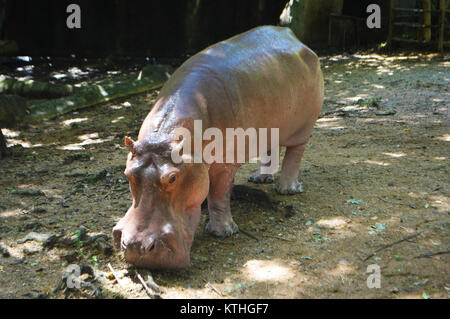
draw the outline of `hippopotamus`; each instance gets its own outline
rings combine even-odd
[[[279,154],[279,147],[286,147],[280,175],[274,187],[279,194],[296,194],[303,191],[298,177],[302,156],[322,107],[324,90],[322,73],[317,55],[298,40],[290,29],[276,26],[261,26],[208,47],[185,61],[171,76],[161,89],[154,105],[142,124],[136,141],[129,137],[125,137],[125,144],[129,150],[124,174],[128,179],[133,202],[125,215],[113,229],[115,246],[123,250],[126,261],[140,267],[155,269],[181,269],[190,265],[190,250],[201,215],[201,204],[207,199],[209,218],[205,231],[211,234],[223,237],[238,232],[238,227],[232,217],[230,207],[230,196],[236,171],[243,163],[235,162],[192,160],[194,155],[181,149],[179,156],[185,160],[180,162],[174,161],[172,153],[185,143],[192,144],[192,140],[182,138],[176,133],[180,128],[195,135],[195,124],[200,122],[202,131],[211,128],[224,132],[229,128],[277,129],[278,139],[275,144],[271,138],[267,143],[268,154]],[[272,183],[274,173],[263,170],[271,161],[260,162],[258,171],[248,179],[251,183]],[[197,148],[205,148],[207,141],[203,141]],[[245,161],[249,160],[247,146]]]

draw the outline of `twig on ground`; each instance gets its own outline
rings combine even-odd
[[[158,286],[155,282],[151,274],[148,274],[147,280],[146,283],[150,289],[151,288],[154,291],[158,293],[165,293],[165,290]]]
[[[118,276],[117,274],[110,263],[108,263],[108,267],[116,280],[119,285],[123,288],[125,288],[121,281],[120,281]]]
[[[272,238],[281,240],[291,242],[293,242],[293,240],[288,239],[281,237],[269,235],[264,235],[264,237]]]
[[[215,287],[209,282],[205,279],[202,280],[206,283],[206,286],[215,292],[219,295],[223,297],[223,296],[227,296],[225,294],[220,291],[220,290]]]
[[[258,242],[260,242],[260,239],[254,235],[242,229],[238,230],[245,235],[253,239],[254,239]]]
[[[404,241],[407,241],[415,237],[416,237],[424,231],[422,231],[406,237],[402,239],[392,243],[384,245],[379,248],[372,253],[367,256],[367,257],[362,260],[365,261],[366,261],[372,257],[378,252],[382,250],[390,247],[400,243]]]
[[[406,204],[399,202],[392,202],[385,199],[380,196],[378,196],[379,199],[387,203],[397,205],[406,205]]]
[[[145,282],[139,273],[136,272],[136,274],[141,283],[145,290],[148,296],[152,299],[161,299],[161,296],[157,295],[158,294],[153,294],[150,289]]]
[[[446,251],[441,251],[429,253],[424,254],[413,257],[416,258],[426,258],[431,257],[436,255],[447,254],[445,253],[450,253],[450,250],[444,250]]]

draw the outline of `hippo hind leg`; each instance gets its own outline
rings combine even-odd
[[[248,181],[257,184],[269,184],[274,182],[274,178],[273,174],[266,174],[262,173],[263,167],[268,167],[270,166],[270,162],[266,164],[264,164],[260,162],[259,165],[258,172],[255,173],[249,176],[248,177]],[[270,157],[271,152],[269,150],[266,156]]]
[[[238,232],[238,227],[234,221],[231,214],[230,201],[231,192],[235,174],[238,167],[231,165],[218,165],[220,164],[211,166],[209,171],[210,185],[209,193],[207,198],[209,214],[209,221],[206,227],[206,232],[219,237],[225,237],[237,232]]]
[[[286,147],[286,150],[282,165],[281,173],[279,179],[274,187],[277,193],[285,195],[288,194],[295,194],[303,192],[303,188],[302,183],[298,182],[298,177],[300,168],[301,160],[305,149],[310,136],[309,131],[305,138],[304,134],[302,138],[298,139],[300,143],[296,145]]]

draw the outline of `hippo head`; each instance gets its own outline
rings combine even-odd
[[[136,266],[157,269],[177,269],[187,267],[190,262],[190,249],[197,226],[199,222],[201,211],[200,207],[209,190],[208,168],[203,164],[186,163],[174,164],[171,158],[171,144],[166,142],[155,144],[144,140],[134,141],[126,136],[125,143],[130,150],[128,155],[125,173],[129,183],[133,201],[125,216],[117,223],[113,230],[113,235],[116,248],[124,250],[126,260]]]

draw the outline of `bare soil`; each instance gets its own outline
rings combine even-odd
[[[191,252],[191,264],[188,269],[174,272],[137,269],[127,264],[120,252],[111,251],[111,230],[132,202],[127,183],[123,174],[127,151],[123,144],[125,134],[135,138],[142,122],[155,100],[157,91],[104,104],[33,125],[3,131],[13,156],[0,160],[0,298],[148,298],[136,274],[146,279],[150,276],[163,291],[152,291],[162,298],[449,298],[450,280],[449,253],[449,219],[450,203],[449,166],[450,146],[449,114],[450,62],[448,56],[427,55],[389,56],[374,54],[322,57],[326,91],[325,105],[304,156],[300,178],[306,190],[300,195],[278,196],[269,185],[255,185],[247,183],[247,176],[256,170],[256,164],[246,164],[238,172],[235,182],[265,191],[270,198],[281,201],[274,210],[261,201],[233,200],[232,205],[233,215],[242,232],[224,239],[212,237],[204,232],[208,216],[204,211]],[[82,266],[82,289],[68,289],[62,279],[70,264]],[[368,265],[380,266],[381,288],[368,288]],[[48,239],[31,238],[30,232],[55,236]],[[111,272],[108,263],[113,267],[120,284]]]

